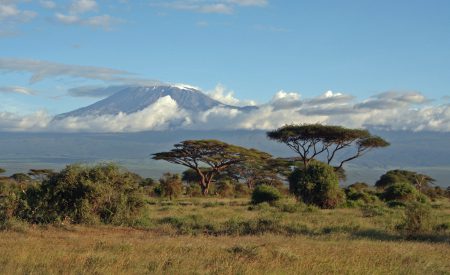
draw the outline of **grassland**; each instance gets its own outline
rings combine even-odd
[[[149,202],[148,216],[133,227],[56,225],[48,226],[31,226],[16,222],[7,230],[0,232],[0,273],[5,274],[211,274],[428,274],[450,274],[450,232],[448,228],[450,221],[450,207],[447,203],[434,203],[434,224],[441,228],[411,239],[406,238],[394,228],[402,221],[402,210],[385,208],[320,210],[312,207],[296,206],[290,200],[273,207],[265,204],[255,207],[249,206],[246,199],[183,199],[174,201],[153,200]]]

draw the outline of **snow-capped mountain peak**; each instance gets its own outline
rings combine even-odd
[[[110,96],[88,106],[66,113],[61,114],[55,117],[55,119],[63,119],[67,117],[81,117],[90,116],[113,115],[120,113],[128,114],[140,111],[155,103],[159,99],[163,97],[170,96],[177,104],[179,108],[192,112],[202,112],[215,107],[220,107],[247,110],[247,107],[238,107],[224,104],[216,100],[211,98],[202,92],[197,88],[193,86],[182,84],[177,84],[173,85],[143,86],[132,85],[117,87],[109,87],[104,89],[111,89],[114,93]]]

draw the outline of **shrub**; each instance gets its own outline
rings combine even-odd
[[[375,186],[382,189],[394,184],[399,183],[408,183],[415,187],[422,192],[429,188],[429,185],[433,183],[435,180],[429,176],[415,172],[406,170],[390,170],[380,177],[380,178],[375,184]]]
[[[190,182],[186,187],[185,192],[187,196],[192,197],[198,197],[202,196],[202,192],[201,188],[198,183],[192,182]]]
[[[379,200],[379,199],[373,191],[369,188],[367,184],[363,183],[356,183],[349,186],[345,189],[345,191],[347,202],[347,206],[353,207],[354,206],[361,206],[369,204],[374,204],[380,201]]]
[[[385,190],[381,195],[382,198],[387,201],[402,201],[400,202],[411,201],[416,200],[419,196],[419,194],[415,187],[410,184],[405,182],[400,182],[402,183],[396,183],[388,186]]]
[[[216,191],[220,196],[224,197],[228,197],[233,196],[234,192],[234,190],[233,186],[230,181],[226,180],[223,180],[216,182],[215,187],[216,187]]]
[[[234,186],[234,193],[235,197],[245,197],[249,195],[250,194],[250,190],[247,185],[240,183],[236,183]]]
[[[369,217],[382,216],[390,212],[385,207],[377,205],[366,205],[362,207],[361,206],[361,210],[363,217]]]
[[[323,208],[334,208],[342,202],[344,198],[344,194],[339,187],[338,177],[334,171],[334,168],[322,162],[315,161],[308,165],[307,169],[296,169],[289,177],[289,188],[291,193],[292,193],[302,200],[305,204],[313,204]]]
[[[409,237],[412,237],[420,233],[428,232],[432,227],[432,211],[431,207],[427,204],[416,202],[411,202],[406,205],[405,211],[405,215],[404,220],[397,228]]]
[[[0,181],[0,225],[6,225],[10,219],[13,219],[15,215],[22,196],[21,194],[21,190],[18,185],[14,182],[10,180]]]
[[[290,201],[280,201],[275,203],[275,207],[279,209],[282,212],[293,213],[297,212],[301,209],[301,205],[298,203],[297,203]]]
[[[251,200],[253,204],[258,204],[263,202],[272,203],[280,199],[281,195],[280,191],[276,188],[271,186],[265,185],[260,185],[256,187],[252,193],[252,197]]]
[[[96,223],[101,222],[105,223],[120,224],[128,223],[140,215],[145,203],[139,186],[140,178],[135,174],[123,170],[112,164],[102,164],[94,166],[69,165],[59,173],[54,173],[39,186],[31,186],[27,189],[25,202],[19,208],[19,215],[30,222],[45,223],[68,220],[73,223]]]
[[[161,179],[159,180],[162,193],[163,196],[169,197],[170,201],[173,197],[175,198],[179,196],[182,192],[182,184],[180,176],[177,174],[165,173]]]

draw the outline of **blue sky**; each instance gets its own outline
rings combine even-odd
[[[94,98],[75,98],[67,95],[68,89],[88,85],[108,85],[120,82],[125,78],[135,78],[173,83],[186,83],[200,87],[205,91],[213,90],[219,83],[233,91],[236,97],[263,103],[269,101],[278,90],[300,93],[302,98],[314,98],[329,90],[352,95],[360,101],[384,92],[418,92],[438,105],[447,101],[450,93],[450,1],[444,0],[419,1],[415,0],[338,0],[291,1],[259,0],[177,0],[171,1],[135,0],[96,0],[40,1],[0,0],[0,111],[24,113],[44,109],[53,114],[77,108],[98,100]],[[83,66],[122,71],[102,74],[93,69],[92,76],[80,75],[74,72],[87,69]],[[44,76],[34,80],[30,79],[37,69]],[[53,68],[52,74],[45,74],[47,67]],[[29,95],[24,94],[18,87],[25,89]]]

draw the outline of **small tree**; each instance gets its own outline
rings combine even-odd
[[[325,163],[315,161],[310,163],[306,169],[296,169],[289,177],[289,188],[291,192],[307,204],[313,204],[323,208],[334,208],[343,201],[344,196],[343,192],[339,187],[339,183],[338,178],[333,168]]]
[[[397,228],[401,231],[408,237],[414,237],[418,234],[426,232],[430,230],[432,226],[432,211],[431,207],[427,204],[416,202],[411,202],[406,205],[405,211],[405,215],[403,223],[399,224]]]
[[[327,164],[332,165],[333,160],[335,160],[338,152],[345,150],[348,154],[350,148],[354,148],[352,154],[343,156],[335,163],[334,167],[338,169],[342,168],[344,163],[348,162],[361,156],[372,149],[381,147],[385,147],[390,144],[380,137],[371,135],[368,130],[358,129],[351,129],[339,126],[330,126],[318,124],[306,124],[302,125],[287,125],[273,131],[267,133],[268,138],[285,144],[299,155],[305,169],[311,161],[321,155],[325,155]]]
[[[177,174],[165,173],[161,179],[159,180],[163,196],[168,196],[171,201],[173,197],[178,197],[182,192],[182,184],[180,176]]]
[[[427,175],[411,171],[398,169],[396,170],[391,170],[382,175],[379,180],[375,184],[375,186],[381,188],[385,188],[391,185],[396,183],[405,182],[410,184],[414,186],[418,190],[422,192],[429,188],[432,183],[436,180]]]
[[[249,189],[253,189],[255,185],[262,184],[274,186],[278,186],[283,185],[283,183],[291,171],[290,168],[291,162],[280,158],[272,158],[267,154],[261,154],[259,158],[255,158],[244,162],[242,162],[225,169],[224,174],[235,180],[237,182],[244,182]]]
[[[382,198],[387,201],[403,201],[401,202],[413,201],[417,200],[419,197],[419,193],[416,188],[412,185],[406,182],[398,182],[388,186],[381,195]]]
[[[266,155],[267,154],[253,149],[249,149],[229,144],[216,140],[187,140],[174,145],[175,148],[170,151],[153,154],[153,159],[160,160],[165,160],[172,163],[183,165],[194,170],[199,177],[199,184],[202,190],[203,196],[208,194],[209,187],[214,177],[218,175],[222,171],[230,166]]]

